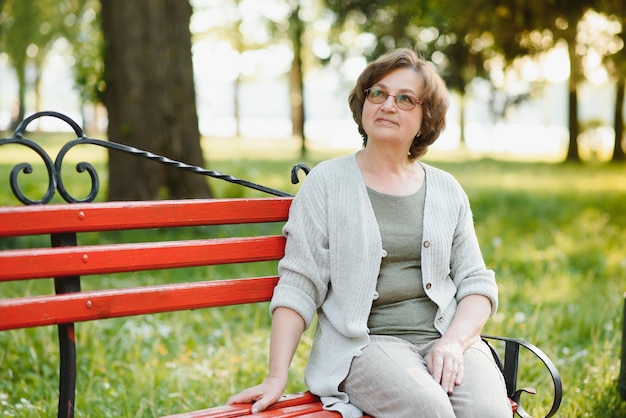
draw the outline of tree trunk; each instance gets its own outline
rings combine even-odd
[[[626,80],[626,75],[622,72],[618,72],[618,79],[616,85],[616,100],[614,108],[615,109],[614,118],[614,125],[615,137],[614,150],[612,160],[614,162],[622,162],[626,161],[625,153],[623,147],[624,117],[623,117]]]
[[[240,138],[241,135],[241,116],[240,95],[242,83],[242,78],[241,69],[238,68],[238,72],[234,80],[233,87],[233,110],[235,122],[235,135]],[[233,42],[236,50],[238,54],[238,58],[241,62],[242,57],[245,50],[243,43],[242,26],[242,21],[239,20]],[[237,7],[239,7],[240,1],[238,0],[235,2]]]
[[[241,88],[241,77],[239,74],[234,81],[233,101],[234,111],[235,127],[236,131],[235,134],[237,137],[241,136],[241,122],[240,99],[239,99]]]
[[[466,120],[465,114],[466,102],[466,94],[464,89],[460,94],[459,107],[459,130],[460,128],[459,137],[459,141],[460,141],[459,145],[462,147],[466,147],[466,140],[465,136]]]
[[[570,63],[570,71],[568,95],[569,99],[568,119],[569,135],[569,144],[566,159],[569,162],[579,162],[580,158],[578,146],[579,127],[578,118],[578,103],[577,89],[580,71],[579,64],[575,50],[576,44],[576,25],[573,25],[575,30],[567,29],[574,34],[567,37]]]
[[[289,75],[290,81],[290,101],[292,125],[292,135],[297,136],[301,138],[301,158],[305,158],[307,151],[304,130],[305,120],[304,89],[302,63],[302,38],[304,30],[304,25],[299,16],[299,4],[290,15],[290,31],[292,37],[293,53],[293,59]]]
[[[37,112],[45,110],[41,108],[41,94],[42,78],[43,64],[35,60],[34,67],[34,73],[35,73],[33,82],[34,98],[34,111]]]
[[[15,112],[12,118],[9,129],[11,131],[15,131],[20,122],[25,118],[26,112],[26,91],[27,87],[26,76],[26,66],[25,61],[20,61],[15,63],[15,68],[18,80],[18,101],[16,104],[17,107]]]
[[[108,136],[111,141],[119,142],[190,164],[200,166],[204,165],[196,108],[189,25],[192,9],[188,1],[174,0],[153,0],[149,2],[137,1],[102,1],[102,24],[106,45],[104,60],[105,64],[106,89],[104,101],[109,117]],[[177,198],[210,197],[210,191],[205,177],[188,173],[147,160],[113,151],[109,153],[109,200],[150,200],[158,198]]]

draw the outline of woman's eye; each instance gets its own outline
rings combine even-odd
[[[397,101],[399,102],[413,105],[414,104],[414,100],[409,96],[405,95],[398,95],[397,97]]]

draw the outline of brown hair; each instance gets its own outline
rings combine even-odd
[[[349,96],[349,104],[354,120],[363,139],[363,147],[367,144],[368,137],[362,125],[362,114],[365,97],[365,91],[394,69],[405,68],[412,69],[424,79],[424,90],[419,98],[423,103],[423,115],[421,135],[415,137],[409,150],[409,160],[415,160],[425,154],[429,146],[433,144],[445,127],[445,118],[449,103],[448,94],[445,83],[430,64],[413,50],[408,48],[402,48],[390,52],[369,63],[358,78],[355,86]]]

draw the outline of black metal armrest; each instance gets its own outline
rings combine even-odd
[[[505,354],[504,363],[502,363],[496,351],[490,346],[497,362],[504,376],[508,394],[511,399],[518,404],[517,414],[523,418],[533,418],[524,409],[521,403],[521,394],[525,392],[528,393],[535,393],[534,389],[530,388],[517,389],[517,379],[520,347],[523,347],[533,353],[545,366],[548,370],[552,379],[554,390],[554,396],[551,408],[544,418],[555,415],[560,406],[562,397],[562,385],[560,376],[555,365],[543,351],[534,345],[520,339],[487,335],[482,335],[483,340],[489,345],[488,339],[502,341],[505,343]]]

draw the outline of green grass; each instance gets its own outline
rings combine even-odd
[[[623,243],[626,232],[626,166],[594,164],[557,164],[458,159],[452,162],[432,156],[426,160],[453,173],[465,187],[472,203],[477,231],[487,264],[496,271],[500,288],[500,309],[485,329],[486,333],[523,338],[540,347],[554,360],[563,378],[564,396],[558,417],[626,417],[626,404],[617,393],[626,271],[626,254]],[[230,394],[261,381],[267,369],[267,350],[270,320],[264,304],[81,323],[77,325],[78,344],[77,417],[150,417],[223,404]],[[47,417],[57,414],[58,354],[55,327],[0,332],[0,416]],[[298,187],[288,184],[290,166],[299,160],[296,142],[263,143],[239,140],[207,140],[204,144],[208,168],[295,193]],[[232,277],[250,274],[274,274],[275,263],[227,268],[199,268],[166,272],[83,278],[83,288],[93,288]],[[525,398],[527,409],[537,417],[547,410],[552,389],[546,373],[534,359],[523,353],[519,385],[536,387],[539,393]],[[313,333],[307,331],[292,366],[289,391],[305,390],[302,376]],[[52,283],[3,283],[2,296],[51,292]],[[222,182],[210,181],[217,196],[255,196],[261,194]],[[229,229],[192,229],[182,232],[187,237],[231,234]],[[46,178],[37,168],[32,175],[22,175],[25,188],[37,194],[36,182]],[[307,160],[312,165],[334,154],[314,149]],[[0,205],[16,204],[7,187],[1,187]],[[0,164],[2,183],[15,161],[3,158]],[[85,235],[84,240],[134,239],[133,234],[100,238]],[[82,188],[79,174],[68,175],[68,187]],[[3,240],[0,247],[17,246],[15,241]],[[96,167],[104,173],[103,160]]]

